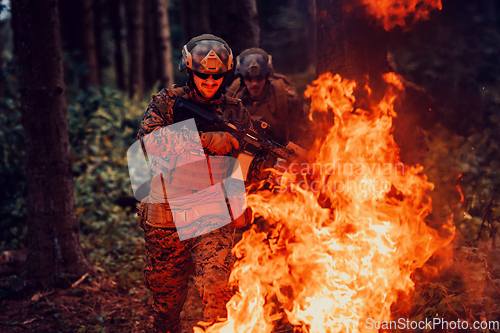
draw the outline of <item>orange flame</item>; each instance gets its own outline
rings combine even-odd
[[[465,201],[465,199],[463,193],[459,184],[457,184],[456,187],[458,192],[459,192],[461,198],[460,201],[462,203],[466,202]],[[462,178],[462,174],[459,174],[457,178],[459,181]]]
[[[402,89],[401,83],[393,73],[386,74],[385,78],[390,87],[383,100],[369,111],[353,108],[355,83],[327,73],[323,75],[309,86],[305,94],[311,98],[311,109],[320,112],[334,111],[334,123],[326,137],[316,143],[310,162],[300,164],[301,173],[295,172],[297,166],[281,173],[281,187],[275,192],[264,191],[249,195],[248,202],[255,213],[264,217],[271,225],[271,233],[258,232],[255,227],[245,233],[234,249],[239,259],[232,272],[231,281],[237,284],[239,290],[227,304],[228,318],[206,329],[206,332],[239,333],[271,333],[280,322],[287,322],[306,333],[375,331],[367,325],[369,319],[376,321],[389,321],[391,317],[390,309],[400,292],[407,293],[415,286],[410,275],[425,263],[437,249],[449,244],[454,234],[443,240],[436,231],[425,224],[424,219],[432,210],[430,197],[425,193],[434,187],[422,173],[422,166],[407,166],[400,162],[397,147],[391,134],[392,119],[395,115],[392,104],[398,90]],[[195,328],[196,333],[204,332],[201,328]]]
[[[409,19],[414,22],[421,20],[425,20],[429,18],[429,14],[433,9],[437,8],[441,11],[442,7],[441,0],[363,0],[369,14],[377,17],[378,20],[383,24],[384,28],[388,31],[398,25],[404,28],[406,27],[406,23]]]

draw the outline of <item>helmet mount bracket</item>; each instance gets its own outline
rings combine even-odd
[[[210,50],[210,51],[200,63],[203,67],[205,71],[210,72],[217,72],[219,69],[223,64],[223,63],[216,53],[215,54],[214,50]]]

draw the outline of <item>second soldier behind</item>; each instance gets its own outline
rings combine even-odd
[[[270,125],[267,134],[273,139],[286,146],[290,140],[295,143],[299,143],[305,134],[305,122],[307,121],[302,102],[286,77],[282,75],[274,73],[272,61],[272,57],[260,48],[251,48],[245,50],[237,57],[235,69],[235,73],[238,77],[232,84],[228,90],[228,95],[242,100],[243,105],[249,112],[254,123],[254,128],[258,128],[260,124],[255,122],[260,119]]]

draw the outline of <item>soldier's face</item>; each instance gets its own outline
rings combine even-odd
[[[247,77],[244,77],[244,82],[246,87],[249,92],[250,96],[255,99],[259,98],[262,94],[266,82],[266,78],[263,76],[251,76]]]
[[[216,93],[222,83],[224,78],[223,77],[216,80],[215,81],[212,75],[210,75],[207,79],[203,79],[199,77],[195,74],[194,76],[193,74],[193,80],[196,86],[204,98],[209,99],[213,97]]]

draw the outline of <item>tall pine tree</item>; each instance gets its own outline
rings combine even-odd
[[[25,138],[25,158],[28,198],[28,217],[26,278],[34,284],[47,286],[56,284],[64,277],[77,277],[93,269],[85,257],[79,241],[79,229],[74,206],[72,169],[70,160],[65,89],[60,41],[59,22],[57,0],[21,0],[13,2],[16,19],[16,37],[18,41],[19,62],[21,71],[22,85],[21,95],[22,101],[22,121]]]

